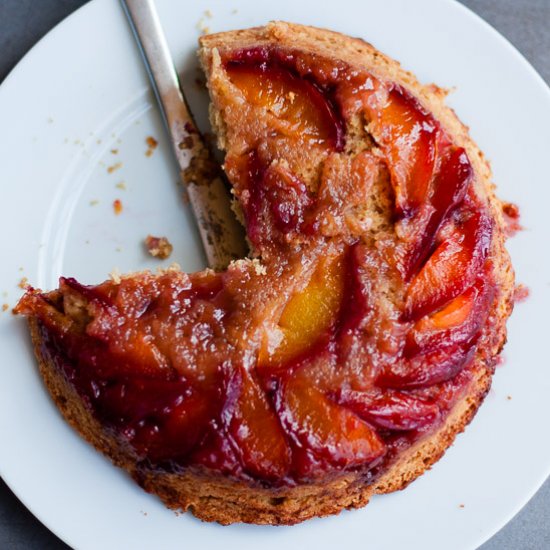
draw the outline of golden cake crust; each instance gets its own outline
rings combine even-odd
[[[200,59],[209,79],[215,78],[219,49],[245,47],[265,43],[282,45],[334,59],[333,52],[338,52],[338,59],[369,71],[381,79],[396,82],[412,92],[443,126],[456,144],[466,149],[475,173],[475,191],[488,208],[496,225],[490,252],[496,284],[500,292],[483,330],[471,371],[474,375],[460,398],[437,431],[422,439],[398,456],[397,460],[377,479],[365,479],[364,475],[349,472],[327,481],[280,488],[267,488],[192,469],[171,473],[138,464],[134,453],[129,446],[105,430],[65,377],[45,344],[39,320],[29,319],[32,338],[43,379],[56,404],[68,422],[87,440],[116,464],[129,472],[146,490],[159,496],[168,507],[178,510],[189,510],[200,519],[227,524],[238,522],[261,524],[295,524],[310,518],[338,513],[343,509],[358,508],[366,505],[373,494],[387,493],[402,489],[428,469],[437,461],[474,416],[490,387],[495,361],[506,339],[505,323],[512,310],[513,272],[504,245],[503,221],[500,202],[495,196],[489,166],[482,153],[468,135],[468,130],[444,103],[446,92],[434,85],[422,86],[412,74],[403,70],[397,62],[380,53],[368,43],[326,30],[275,21],[264,27],[201,37]],[[211,117],[221,148],[227,148],[225,125],[214,92]]]

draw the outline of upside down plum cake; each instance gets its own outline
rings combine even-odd
[[[205,36],[200,41],[200,55],[211,95],[211,119],[225,156],[224,168],[232,186],[237,214],[245,225],[251,257],[233,262],[225,272],[184,273],[174,268],[155,275],[144,271],[90,287],[65,277],[56,291],[45,293],[30,288],[16,308],[28,318],[42,376],[59,409],[81,435],[171,508],[188,510],[207,521],[289,524],[366,505],[371,495],[401,489],[436,462],[475,413],[488,390],[497,357],[505,341],[505,322],[512,309],[513,272],[504,245],[502,206],[494,194],[488,163],[452,111],[444,105],[445,92],[434,85],[425,86],[367,43],[329,31],[275,21],[264,27]]]

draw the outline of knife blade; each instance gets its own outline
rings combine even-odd
[[[206,254],[208,265],[215,270],[223,270],[233,260],[245,257],[248,253],[243,229],[231,208],[231,199],[222,170],[215,161],[195,122],[184,95],[157,12],[154,0],[121,0],[123,6],[140,49],[167,129],[171,137],[172,148],[180,170],[180,176],[185,187],[197,222],[202,243]]]

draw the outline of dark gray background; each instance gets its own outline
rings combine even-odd
[[[534,66],[546,81],[550,83],[550,0],[463,0],[463,3],[491,24],[513,43]],[[84,4],[87,0],[0,0],[0,82],[31,47],[56,24],[77,8]],[[548,480],[526,507],[503,529],[483,546],[480,550],[539,550],[550,549],[550,480]],[[34,518],[0,479],[0,549],[18,550],[29,549],[59,550],[69,548]],[[10,442],[0,442],[0,447]],[[541,434],[544,438],[549,434]]]

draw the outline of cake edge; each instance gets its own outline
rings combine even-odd
[[[173,473],[139,466],[135,454],[129,445],[107,433],[59,368],[44,342],[39,323],[36,319],[29,319],[30,332],[41,375],[53,401],[64,418],[78,434],[117,466],[127,471],[147,492],[157,495],[168,508],[183,512],[188,510],[201,520],[226,525],[239,522],[246,523],[276,525],[293,525],[311,518],[336,514],[345,509],[360,508],[366,505],[372,496],[402,490],[437,462],[474,417],[490,388],[494,366],[481,356],[476,359],[473,380],[439,429],[427,438],[418,442],[402,454],[396,462],[379,478],[372,483],[357,473],[349,473],[325,483],[314,483],[295,487],[274,489],[250,486],[219,475],[207,475],[192,471]],[[497,344],[499,351],[504,344],[504,337]]]

